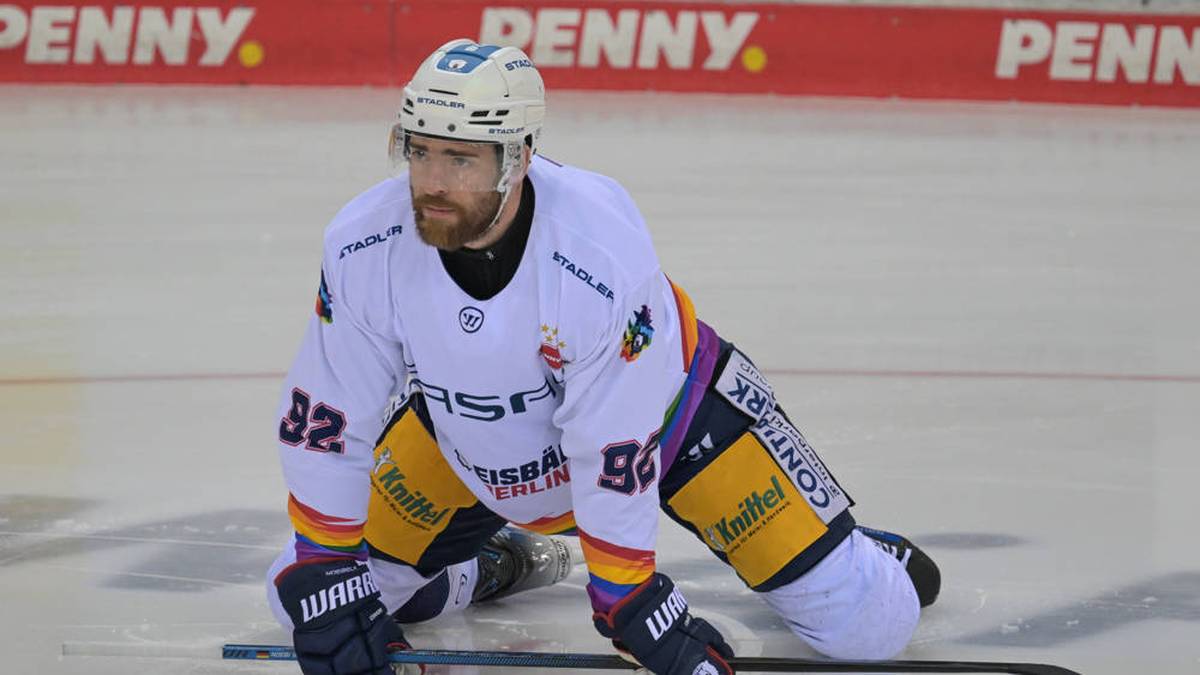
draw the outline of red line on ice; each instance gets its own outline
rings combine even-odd
[[[1200,384],[1200,375],[1178,374],[1114,373],[961,370],[824,369],[794,368],[767,368],[762,371],[771,377],[854,377],[908,379],[996,379],[1137,382]],[[244,373],[181,373],[96,376],[73,376],[10,378],[0,378],[0,386],[77,385],[160,382],[267,380],[283,380],[283,372],[248,372]]]

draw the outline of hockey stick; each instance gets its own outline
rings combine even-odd
[[[1081,675],[1074,671],[1054,665],[992,662],[926,661],[821,661],[806,659],[778,657],[734,657],[729,663],[740,672],[880,673],[1004,673],[1012,675]],[[633,665],[614,654],[433,650],[407,650],[392,653],[392,662],[446,665],[500,666],[532,668],[634,670]],[[223,647],[223,658],[250,660],[296,660],[295,652],[291,647],[263,645],[228,644]]]

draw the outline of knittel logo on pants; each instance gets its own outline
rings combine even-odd
[[[736,551],[740,541],[752,537],[764,524],[790,505],[783,487],[776,476],[771,476],[771,486],[761,491],[755,489],[737,505],[737,511],[704,528],[704,538],[714,550],[725,552],[731,548]]]
[[[24,47],[24,62],[28,64],[122,65],[149,66],[157,65],[218,67],[225,65],[236,46],[238,62],[245,67],[256,67],[263,61],[263,46],[255,40],[240,41],[242,36],[254,18],[256,10],[250,7],[236,7],[225,11],[216,7],[117,6],[110,9],[94,6],[36,6],[27,11],[19,6],[0,4],[0,50]]]
[[[391,510],[404,520],[426,530],[442,521],[451,510],[449,507],[441,508],[429,499],[419,490],[411,491],[405,482],[406,475],[400,471],[392,458],[391,448],[385,448],[377,457],[371,478],[372,486],[385,497],[385,501]]]

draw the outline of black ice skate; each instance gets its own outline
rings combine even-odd
[[[512,527],[505,527],[494,535],[487,543],[478,557],[479,575],[472,597],[472,603],[491,601],[535,588],[553,585],[564,579],[571,572],[572,560],[569,549],[559,539]]]
[[[916,590],[921,607],[926,607],[934,603],[940,591],[940,571],[932,559],[910,541],[897,534],[860,526],[855,528],[874,542],[877,546],[897,558],[904,566]]]

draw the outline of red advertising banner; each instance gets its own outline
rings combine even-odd
[[[1200,17],[983,9],[684,2],[541,2],[510,4],[472,0],[221,0],[201,6],[170,2],[143,4],[96,0],[86,5],[54,0],[21,0],[0,6],[0,82],[141,82],[402,85],[424,56],[446,40],[459,36],[524,48],[552,88],[767,93],[810,95],[1037,101],[1200,107]]]
[[[344,0],[265,0],[245,2],[217,0],[201,5],[167,1],[156,2],[93,0],[85,3],[56,0],[21,0],[9,5],[0,0],[0,81],[18,82],[284,84],[333,85],[359,84],[389,85],[395,82],[391,69],[396,5],[389,2],[348,2]]]

